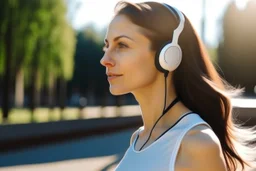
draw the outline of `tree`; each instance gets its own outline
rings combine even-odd
[[[44,25],[44,29],[41,29],[38,34],[38,38],[36,42],[36,47],[33,55],[30,61],[30,68],[32,71],[31,76],[33,81],[31,85],[31,105],[32,112],[39,103],[39,97],[40,89],[43,84],[47,84],[49,88],[49,105],[53,107],[53,99],[54,89],[56,82],[57,77],[61,82],[60,86],[60,94],[63,96],[58,100],[64,100],[62,103],[62,107],[65,105],[65,80],[69,80],[72,76],[73,66],[73,61],[75,42],[75,33],[67,21],[66,16],[66,8],[63,0],[58,0],[53,1],[49,0],[41,0],[42,9],[37,13],[38,20],[38,26]],[[43,73],[45,75],[42,77]]]
[[[1,61],[4,61],[3,69],[3,102],[2,107],[3,113],[3,117],[4,123],[7,119],[10,108],[10,98],[11,78],[11,74],[12,76],[11,69],[11,63],[13,56],[12,42],[13,36],[13,20],[14,16],[13,15],[13,11],[15,11],[17,5],[17,1],[15,0],[10,0],[6,1],[1,1],[0,8],[0,21],[1,37],[4,37],[3,38],[0,45],[4,45],[1,49],[4,51],[0,54]]]
[[[0,34],[4,39],[0,39],[0,74],[3,74],[4,79],[3,80],[3,107],[4,119],[8,116],[10,98],[11,78],[16,77],[16,102],[17,106],[22,106],[24,97],[24,75],[26,85],[31,85],[30,90],[31,101],[30,105],[32,112],[39,103],[40,96],[40,90],[43,85],[48,85],[51,92],[53,91],[54,83],[58,76],[65,80],[72,78],[73,64],[73,57],[75,42],[75,34],[73,30],[69,25],[66,19],[66,7],[63,0],[39,0],[35,1],[25,0],[7,0],[0,2]],[[48,93],[51,95],[55,93]],[[53,99],[49,102],[52,103]]]
[[[16,75],[15,98],[15,106],[18,107],[23,107],[24,91],[24,68],[27,64],[29,60],[31,60],[32,55],[35,48],[37,37],[38,39],[38,34],[36,34],[40,31],[40,27],[36,26],[37,19],[34,14],[36,14],[38,10],[38,6],[35,5],[35,2],[31,2],[30,0],[23,0],[21,1],[17,1],[17,10],[13,11],[13,13],[15,16],[15,25],[13,33],[15,35],[13,41],[14,54],[14,58],[12,61],[13,66],[15,67],[14,71],[15,77]]]

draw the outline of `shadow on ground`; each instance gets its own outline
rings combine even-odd
[[[44,145],[41,145],[24,149],[17,150],[4,153],[0,153],[0,167],[7,166],[11,166],[29,164],[48,163],[52,162],[68,160],[86,158],[102,157],[105,156],[116,155],[118,159],[101,170],[103,171],[107,171],[109,167],[118,163],[121,159],[129,145],[130,136],[136,128],[131,128],[133,129],[129,129],[110,133],[94,136],[84,138],[74,139],[70,138],[70,139],[60,143]]]

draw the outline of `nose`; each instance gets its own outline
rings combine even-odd
[[[101,65],[105,66],[106,67],[113,67],[115,64],[114,60],[113,60],[107,52],[106,51],[100,61]]]

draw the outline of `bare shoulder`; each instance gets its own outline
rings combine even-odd
[[[215,134],[211,129],[204,125],[198,125],[190,130],[185,136],[182,141],[180,153],[188,159],[190,159],[186,161],[189,162],[188,166],[191,166],[192,170],[190,171],[206,171],[204,170],[211,171],[225,171],[225,161],[222,153],[221,146],[219,140]]]

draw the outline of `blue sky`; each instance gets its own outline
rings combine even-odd
[[[80,2],[73,18],[72,24],[75,29],[81,28],[90,23],[94,23],[97,28],[102,28],[107,26],[112,17],[114,8],[116,4],[119,0],[75,0],[76,2]],[[222,17],[225,10],[227,6],[232,0],[206,0],[206,9],[205,7],[206,19],[205,33],[206,43],[210,46],[217,46],[220,37]],[[176,7],[186,14],[201,37],[201,30],[202,8],[203,0],[155,0],[153,1],[163,2],[167,3]],[[133,2],[143,2],[143,0],[127,0]],[[247,0],[237,0],[237,2],[244,2]]]

